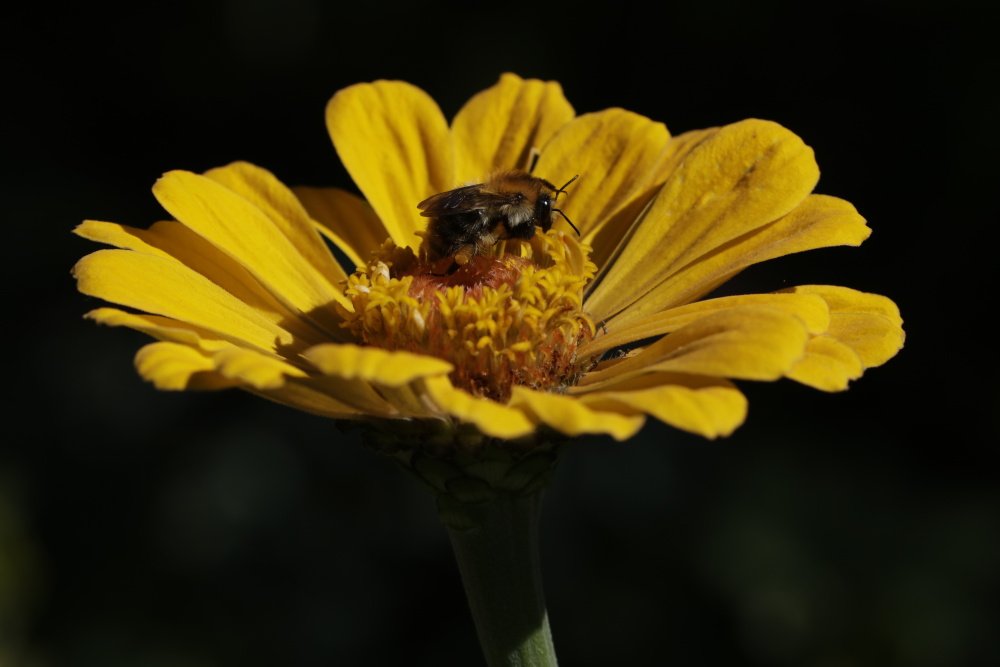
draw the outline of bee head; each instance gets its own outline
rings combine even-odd
[[[539,195],[536,201],[534,215],[535,219],[544,232],[551,230],[552,221],[553,203],[554,199],[548,193],[543,191]]]
[[[535,215],[539,225],[545,233],[551,228],[552,222],[552,212],[559,213],[574,230],[579,237],[579,231],[564,213],[560,210],[554,207],[554,202],[558,195],[565,192],[565,188],[580,176],[576,175],[561,187],[557,189],[550,186],[553,192],[551,196],[546,192],[541,193],[536,204]]]

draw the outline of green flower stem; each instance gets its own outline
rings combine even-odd
[[[538,545],[538,526],[542,493],[540,489],[526,496],[502,495],[477,507],[478,526],[465,530],[449,527],[449,533],[486,661],[490,667],[549,667],[557,665],[543,596]]]

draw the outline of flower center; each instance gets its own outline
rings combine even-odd
[[[559,392],[574,384],[591,363],[577,358],[577,349],[596,335],[593,320],[581,310],[583,289],[597,269],[588,256],[589,249],[570,236],[553,230],[544,235],[537,235],[528,243],[517,243],[512,254],[502,241],[488,254],[476,256],[452,273],[436,274],[434,265],[420,263],[410,248],[400,248],[387,240],[369,263],[348,278],[346,293],[353,303],[353,312],[340,308],[345,324],[361,343],[388,350],[401,350],[437,357],[451,362],[455,368],[450,377],[453,384],[473,394],[506,403],[514,385]]]

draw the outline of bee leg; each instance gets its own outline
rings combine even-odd
[[[463,266],[469,262],[476,253],[476,249],[475,246],[470,244],[462,247],[453,256],[454,262],[460,266]]]

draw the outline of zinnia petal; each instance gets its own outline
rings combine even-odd
[[[180,221],[247,268],[266,289],[291,311],[308,320],[315,320],[320,328],[336,329],[339,323],[331,304],[335,302],[346,303],[340,289],[333,281],[338,270],[321,271],[300,251],[294,230],[309,224],[307,219],[297,224],[289,220],[272,218],[273,211],[263,210],[250,201],[211,178],[184,171],[173,171],[164,175],[154,186],[154,194],[163,206]]]
[[[251,345],[262,351],[273,351],[277,346],[301,344],[291,333],[201,275],[184,266],[165,258],[126,250],[100,250],[81,259],[74,268],[79,290],[86,294],[148,313],[161,315],[205,329],[237,345]],[[176,298],[178,294],[186,295],[183,299]]]
[[[486,399],[475,397],[453,386],[446,376],[428,378],[424,381],[428,396],[436,404],[443,415],[450,415],[464,422],[473,424],[487,436],[509,440],[529,435],[535,431],[537,421],[531,420],[523,411]]]
[[[861,376],[864,371],[864,366],[858,354],[849,346],[829,336],[818,336],[810,339],[807,345],[805,356],[787,372],[787,376],[791,379],[820,390],[832,392],[846,390],[849,382]]]
[[[81,237],[122,248],[171,260],[203,276],[248,306],[303,341],[315,343],[323,342],[325,336],[290,311],[273,297],[244,267],[188,228],[176,221],[162,221],[145,230],[100,221],[85,221],[73,231]]]
[[[371,250],[380,246],[390,236],[372,208],[366,201],[355,195],[339,188],[315,188],[302,186],[293,189],[321,233],[338,247],[357,266],[364,265]]]
[[[824,333],[810,341],[806,355],[787,375],[792,379],[824,391],[840,391],[846,389],[849,381],[860,377],[865,369],[882,365],[902,348],[905,337],[898,309],[894,303],[885,297],[842,287],[811,285],[789,288],[790,293],[819,295],[827,302],[831,312],[830,325]]]
[[[574,117],[574,110],[564,96],[559,83],[531,79],[525,80],[513,74],[502,74],[498,83],[471,98],[457,114],[452,124],[456,161],[454,185],[479,182],[492,170],[498,168],[529,169],[532,153],[544,146],[556,131]]]
[[[326,112],[327,127],[338,154],[351,176],[382,221],[393,241],[400,246],[419,247],[420,239],[413,233],[424,228],[426,221],[420,217],[416,205],[428,196],[454,188],[453,150],[447,122],[434,100],[417,87],[398,81],[378,81],[370,84],[358,84],[339,91],[329,102]]]
[[[696,145],[668,179],[636,226],[626,244],[587,301],[588,310],[599,320],[617,314],[688,264],[747,233],[787,214],[805,199],[818,180],[818,170],[811,149],[798,137],[778,124],[759,120],[748,120],[721,128]],[[644,314],[628,308],[633,317]]]
[[[644,423],[645,417],[630,410],[628,415],[614,410],[603,409],[601,405],[590,406],[572,397],[537,391],[518,385],[513,390],[510,405],[528,414],[533,421],[545,424],[562,433],[572,436],[588,434],[606,434],[620,441],[627,439],[637,433]]]
[[[231,346],[210,353],[198,350],[190,346],[168,342],[161,342],[148,345],[141,349],[136,357],[136,365],[141,375],[161,389],[182,390],[207,385],[212,388],[225,383],[211,377],[215,375],[235,384],[244,384],[253,389],[264,390],[279,387],[285,383],[285,376],[305,376],[304,372],[270,356],[247,349]]]
[[[712,313],[685,326],[623,360],[590,373],[581,380],[580,386],[601,385],[655,371],[663,371],[752,380],[775,380],[782,376],[802,358],[809,335],[801,318],[775,308],[764,306],[743,306]]]
[[[306,210],[298,198],[270,172],[245,162],[235,162],[227,166],[210,170],[203,175],[221,184],[263,212],[272,222],[276,224],[295,250],[315,271],[317,275],[323,276],[333,285],[337,285],[347,277],[314,227]]]
[[[616,384],[612,390],[589,392],[584,387],[578,394],[580,400],[591,408],[624,414],[647,414],[674,427],[709,438],[729,435],[746,419],[747,401],[743,394],[727,380],[672,373],[653,373]]]
[[[750,305],[774,307],[799,317],[809,332],[817,334],[827,331],[830,320],[829,307],[824,299],[816,294],[783,293],[759,294],[724,297],[696,302],[647,317],[622,327],[612,329],[579,350],[580,356],[593,356],[614,348],[669,333],[711,313],[737,307]]]
[[[673,275],[663,275],[661,283],[607,322],[609,327],[622,326],[662,310],[691,302],[709,292],[750,265],[786,255],[812,249],[841,245],[859,246],[871,233],[864,220],[850,203],[838,198],[821,195],[810,195],[789,214],[771,223],[756,229],[713,250]],[[611,288],[602,283],[595,291],[603,291]]]
[[[577,173],[581,176],[573,184],[571,192],[558,206],[581,232],[583,242],[591,245],[603,226],[620,224],[615,215],[645,193],[652,183],[658,162],[669,140],[669,133],[664,125],[623,109],[613,109],[582,115],[563,127],[543,149],[535,170],[536,174],[554,182],[556,186]],[[600,264],[601,255],[594,255]]]

